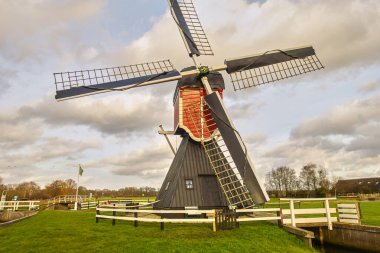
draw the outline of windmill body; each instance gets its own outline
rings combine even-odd
[[[203,66],[198,63],[196,57],[203,55],[214,55],[210,45],[196,13],[192,0],[168,0],[172,16],[178,27],[194,66],[178,72],[169,60],[107,68],[55,73],[56,97],[58,101],[112,91],[125,91],[129,89],[178,80],[173,99],[174,111],[174,130],[169,132],[183,137],[157,198],[158,202],[154,207],[163,209],[170,208],[182,209],[187,207],[202,208],[217,208],[221,207],[248,208],[255,204],[265,203],[269,198],[249,156],[248,151],[223,102],[224,81],[220,71],[226,71],[230,76],[235,91],[277,81],[321,69],[322,65],[311,46],[281,50],[277,49],[254,55],[225,60],[224,65],[213,67]]]

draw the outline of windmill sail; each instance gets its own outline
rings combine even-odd
[[[183,76],[176,70],[175,70],[169,60],[165,60],[163,61],[159,61],[141,64],[132,65],[90,70],[85,70],[68,72],[54,73],[56,89],[56,94],[55,98],[58,100],[63,100],[100,93],[117,90],[120,91],[136,87],[171,81],[180,79]]]
[[[269,51],[265,53],[256,55],[233,59],[227,59],[225,63],[227,67],[226,71],[230,74],[235,90],[239,90],[259,85],[276,81],[314,71],[324,68],[315,53],[313,47],[310,46],[306,47],[283,50],[277,50]]]
[[[213,55],[213,52],[200,22],[193,3],[192,0],[169,0],[173,16],[183,36],[182,36],[189,52],[189,56],[196,55],[198,56],[203,55]]]
[[[239,178],[242,185],[239,190],[236,190],[236,197],[242,199],[243,203],[249,203],[250,197],[252,197],[253,202],[257,204],[261,204],[270,200],[254,168],[241,137],[235,129],[233,124],[225,108],[218,93],[212,93],[204,98],[210,110],[223,140],[223,143],[232,159],[237,171],[234,171],[238,178]],[[251,195],[249,197],[247,193]]]

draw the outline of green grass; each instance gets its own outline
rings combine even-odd
[[[378,226],[380,226],[380,201],[373,201],[369,202],[362,202],[360,203],[362,214],[362,224]]]
[[[266,222],[244,223],[237,229],[225,231],[212,232],[211,224],[165,224],[165,230],[161,232],[159,224],[141,223],[136,229],[131,222],[117,221],[113,227],[110,220],[102,220],[96,225],[94,212],[52,211],[44,211],[33,217],[5,227],[0,227],[0,252],[240,252],[317,252],[308,247],[294,236],[282,230],[275,225]]]

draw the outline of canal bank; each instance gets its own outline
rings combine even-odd
[[[313,245],[317,248],[326,253],[331,252],[380,252],[380,227],[364,225],[353,224],[339,223],[333,223],[333,228],[334,229],[330,230],[326,227],[307,227],[303,229],[310,231],[314,233]]]

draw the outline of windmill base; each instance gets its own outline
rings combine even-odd
[[[228,209],[228,203],[226,198],[223,193],[216,176],[210,164],[206,154],[200,143],[192,140],[186,135],[182,140],[180,145],[158,194],[157,199],[159,202],[154,205],[154,209],[169,209],[173,210],[200,209]]]

